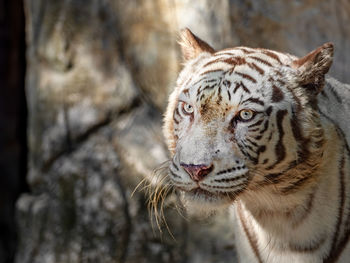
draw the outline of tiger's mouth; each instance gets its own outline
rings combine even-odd
[[[181,190],[183,193],[185,198],[189,201],[195,202],[210,203],[215,204],[233,202],[242,191],[244,191],[245,187],[244,187],[233,192],[212,192],[204,189],[200,187],[195,188],[187,191],[182,189]]]
[[[215,197],[215,194],[208,191],[199,187],[196,188],[189,191],[188,190],[188,194],[196,196],[200,196],[210,198]]]
[[[237,163],[234,167],[213,171],[201,178],[195,178],[190,172],[184,173],[179,166],[172,162],[172,167],[171,165],[169,175],[172,182],[172,186],[181,191],[181,195],[185,200],[199,204],[224,204],[235,201],[238,195],[245,191],[252,177],[251,177],[246,165]]]

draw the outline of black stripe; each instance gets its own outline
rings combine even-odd
[[[178,109],[178,108],[177,106],[174,113],[180,117],[181,117],[180,113]]]
[[[254,146],[257,147],[258,147],[258,144],[254,142],[248,138],[245,140]]]
[[[254,83],[255,83],[257,82],[255,78],[254,78],[248,74],[235,71],[234,73],[237,75],[241,76],[241,77],[250,81]]]
[[[258,104],[263,106],[265,105],[264,102],[257,98],[249,98],[245,100],[242,102],[242,104],[249,101],[250,102]]]
[[[212,86],[208,85],[206,85],[202,90],[201,88],[201,92],[203,92],[208,89],[212,89],[217,85],[215,84],[211,85]]]
[[[222,83],[226,88],[230,88],[231,84],[231,82],[230,81],[225,79],[225,81],[224,79]]]
[[[278,129],[279,139],[276,145],[275,146],[275,152],[277,159],[275,163],[266,169],[268,169],[268,170],[272,169],[281,162],[283,161],[286,155],[286,152],[285,147],[283,141],[284,134],[283,125],[283,120],[284,118],[287,114],[287,110],[279,110],[276,115],[277,129]]]
[[[280,88],[276,87],[278,86],[273,85],[272,87],[273,89],[272,98],[271,96],[271,101],[275,103],[279,102],[284,99],[284,95]]]
[[[184,89],[183,92],[186,96],[189,96],[189,89]]]
[[[254,62],[250,63],[247,63],[248,66],[252,69],[257,71],[260,75],[264,75],[265,71],[254,63]]]
[[[264,125],[263,129],[259,132],[261,135],[265,133],[268,128],[269,122],[269,120],[266,120],[264,124]]]
[[[227,58],[222,61],[224,62],[231,65],[235,66],[245,64],[246,62],[244,58],[242,57],[229,57],[231,58]]]
[[[243,229],[247,237],[249,243],[259,263],[263,263],[259,250],[256,235],[255,237],[254,232],[252,233],[251,234],[247,225],[246,218],[243,217],[241,204],[239,203],[238,202],[237,207],[239,218],[243,227]]]
[[[337,247],[337,241],[339,241],[339,234],[341,223],[342,225],[343,218],[345,199],[345,182],[344,178],[345,154],[343,153],[342,157],[339,164],[339,178],[340,176],[339,185],[340,189],[339,190],[340,195],[339,206],[338,214],[337,218],[336,229],[334,234],[330,251],[327,257],[324,261],[325,263],[336,262],[340,255],[346,243],[349,236],[349,233],[347,233],[347,237],[343,235],[343,240],[340,239],[340,242]],[[344,226],[348,227],[348,224]],[[345,238],[345,243],[344,241]]]
[[[199,86],[197,90],[196,98],[197,97],[198,98],[200,94],[202,86]]]
[[[240,86],[239,82],[238,84],[237,82],[236,85],[234,89],[233,93],[236,93]]]
[[[213,73],[221,72],[224,70],[220,69],[216,69],[214,70],[208,70],[200,74],[201,76],[206,74]]]
[[[327,94],[325,92],[323,88],[320,94],[326,98],[328,98]]]
[[[280,79],[275,80],[282,86],[285,86],[286,83],[284,83],[286,82]]]
[[[204,68],[212,64],[219,62],[223,62],[223,58],[222,57],[218,57],[220,58],[217,58],[213,60],[208,62],[204,65],[203,64],[203,68]]]
[[[247,176],[248,175],[245,174],[231,178],[216,179],[212,181],[216,182],[229,182],[236,181],[243,178]],[[233,168],[217,173],[217,175],[227,173],[227,171],[231,170],[236,167],[233,167]]]
[[[263,136],[261,135],[257,136],[253,139],[257,140],[261,140]]]
[[[179,124],[179,120],[176,119],[176,117],[179,117],[181,121],[182,117],[179,112],[178,107],[176,107],[173,115],[173,119],[176,124]]]
[[[267,116],[270,116],[271,113],[273,108],[272,106],[269,106],[266,110],[265,112]]]
[[[249,94],[251,93],[247,87],[242,83],[244,82],[239,82],[241,83],[236,83],[236,85],[233,91],[233,93],[236,93],[239,88],[242,88],[245,92]]]
[[[258,57],[253,56],[249,56],[249,58],[253,59],[259,62],[268,66],[272,67],[272,64],[265,60]]]
[[[342,99],[336,91],[335,91],[330,85],[328,90],[329,90],[332,94],[338,103],[342,103]]]
[[[247,185],[247,181],[240,183],[236,185],[227,186],[223,186],[209,185],[205,183],[201,183],[201,185],[211,188],[218,189],[233,189],[238,187],[245,186]]]
[[[252,146],[245,144],[247,143],[242,142],[243,146],[247,149],[253,152],[255,152],[255,150]]]
[[[217,52],[216,51],[215,56],[233,56],[236,55],[232,52],[222,52],[225,50],[221,50]],[[234,50],[232,49],[228,49],[227,51]]]
[[[181,178],[181,177],[177,175],[172,171],[171,170],[170,168],[169,170],[170,174],[174,177],[177,178]]]
[[[260,128],[257,128],[249,130],[251,132],[255,132],[260,130]]]
[[[241,144],[237,142],[237,144],[241,152],[250,160],[255,164],[259,163],[258,162],[258,159],[252,156],[251,154],[244,150],[245,149],[249,147],[245,145],[241,145]]]
[[[296,108],[295,111],[297,114],[302,110],[301,102],[299,98],[299,97],[296,96],[293,89],[287,86],[286,87],[291,94],[293,98],[297,105],[297,106],[293,108]]]
[[[244,82],[240,82],[240,84],[244,91],[249,94],[251,93],[249,89],[242,83]]]
[[[231,100],[231,95],[229,90],[227,90],[227,92],[229,100]]]
[[[262,50],[262,53],[277,61],[279,64],[283,64],[282,63],[279,58],[278,55],[268,50]]]
[[[254,123],[248,126],[248,128],[251,128],[259,125],[265,120],[263,119],[259,119],[261,120],[257,121]]]
[[[218,89],[218,99],[216,103],[219,105],[222,100],[221,89],[221,85]]]
[[[184,84],[185,88],[192,80],[192,76],[190,76],[190,78],[185,81]]]
[[[308,148],[310,141],[309,139],[305,139],[302,134],[298,118],[296,113],[294,111],[292,116],[291,123],[291,124],[293,135],[295,139],[298,143],[298,161],[301,162],[306,161],[309,156],[310,153]]]
[[[251,54],[256,52],[254,51],[250,51],[246,49],[241,47],[238,47],[234,49],[239,50],[246,54]]]
[[[271,141],[272,138],[274,133],[273,132],[272,130],[268,138],[268,141]]]
[[[264,177],[267,180],[262,182],[261,181],[260,185],[270,184],[271,183],[276,184],[280,182],[281,180],[281,176],[282,176],[292,169],[293,169],[298,165],[298,161],[297,163],[295,160],[291,162],[286,169],[282,171],[283,172],[269,174]]]
[[[306,183],[311,177],[312,179],[312,175],[308,174],[310,175],[303,175],[305,176],[301,178],[287,186],[282,188],[280,191],[280,193],[285,195],[293,193]]]
[[[257,151],[257,155],[259,159],[260,154],[266,151],[266,147],[267,146],[263,145],[259,147]]]
[[[210,79],[203,81],[206,83],[217,82],[217,80],[215,77],[214,79]]]
[[[177,165],[173,162],[172,163],[172,164],[177,171],[179,171],[179,169]]]
[[[316,193],[317,189],[316,187],[311,194],[309,196],[306,207],[304,209],[304,213],[303,213],[294,220],[293,225],[292,223],[293,228],[296,228],[305,221],[305,220],[310,214],[313,208]]]
[[[311,244],[310,244],[303,246],[299,244],[294,244],[290,243],[289,245],[289,249],[294,252],[305,253],[309,253],[314,252],[320,248],[325,242],[327,240],[327,236],[325,235],[323,235],[318,241]]]
[[[218,175],[219,175],[231,172],[236,170],[236,167],[232,167],[232,168],[226,170],[222,170],[215,174]],[[216,180],[215,180],[213,181],[220,182]]]

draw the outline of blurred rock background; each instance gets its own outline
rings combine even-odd
[[[174,85],[182,60],[176,41],[178,30],[186,26],[217,49],[240,45],[269,48],[292,53],[301,56],[327,41],[335,42],[336,50],[331,75],[344,82],[350,82],[349,68],[350,56],[348,50],[350,38],[350,2],[346,0],[251,1],[227,0],[216,1],[164,0],[145,1],[138,0],[17,0],[12,1],[0,0],[0,66],[2,89],[0,97],[0,165],[1,169],[0,214],[0,262],[35,263],[58,262],[235,262],[235,252],[232,238],[234,233],[225,214],[205,220],[192,219],[176,211],[177,196],[170,193],[165,202],[165,216],[174,239],[163,224],[161,234],[156,226],[152,230],[152,221],[147,210],[147,194],[139,191],[130,196],[137,184],[144,178],[150,178],[152,171],[168,158],[161,131],[162,118],[167,102],[167,97]]]

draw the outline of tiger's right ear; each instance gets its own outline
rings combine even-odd
[[[214,53],[215,51],[211,46],[199,38],[195,35],[187,28],[181,30],[179,43],[181,47],[183,56],[186,62],[187,61],[196,58],[199,54],[203,52]]]

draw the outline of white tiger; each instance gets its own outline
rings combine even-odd
[[[234,211],[237,236],[236,245],[240,262],[350,262],[350,192],[349,127],[350,87],[325,76],[331,66],[333,57],[333,44],[327,43],[301,58],[271,50],[239,47],[216,51],[186,28],[181,34],[181,46],[186,63],[178,78],[176,87],[170,97],[164,120],[164,132],[172,158],[169,168],[169,176],[173,186],[182,192],[184,201],[189,206],[208,211],[228,206]]]

